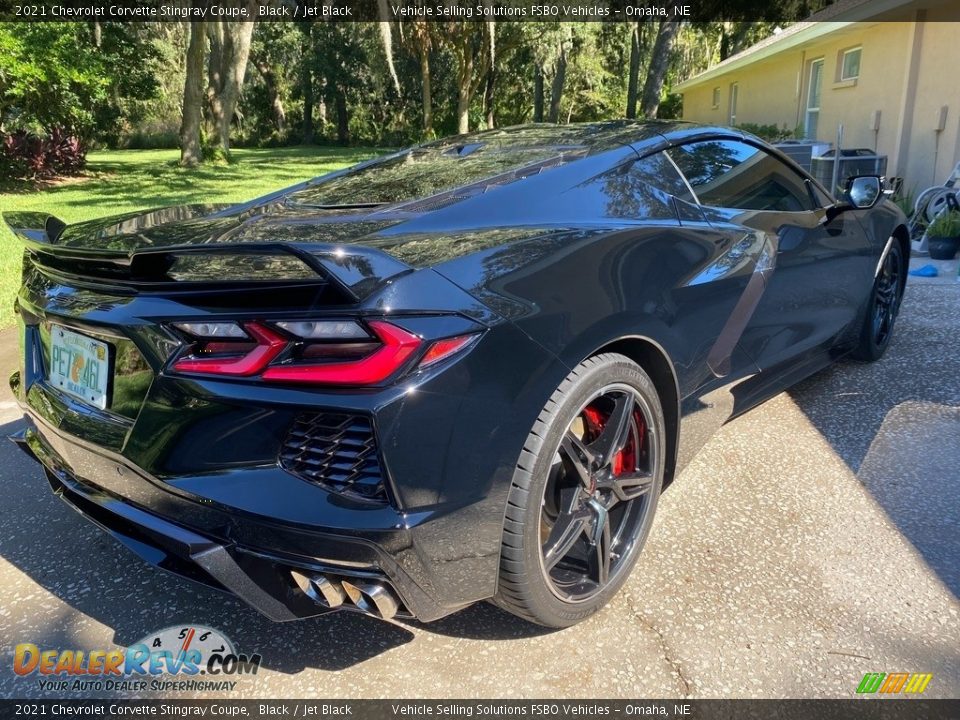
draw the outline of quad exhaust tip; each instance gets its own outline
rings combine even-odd
[[[383,583],[362,579],[339,579],[321,574],[312,574],[308,575],[293,569],[290,574],[301,591],[317,604],[329,609],[353,609],[381,619],[390,620],[394,618],[400,608],[400,602],[391,590]]]
[[[399,603],[390,591],[384,585],[375,582],[357,581],[351,582],[343,581],[342,586],[353,604],[363,611],[388,620],[395,616],[399,607]]]

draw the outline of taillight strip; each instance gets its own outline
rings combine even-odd
[[[249,376],[258,374],[274,359],[281,353],[289,342],[285,337],[257,323],[245,323],[244,330],[257,342],[257,346],[241,357],[228,359],[218,358],[203,358],[187,357],[177,360],[172,368],[179,372],[213,374],[233,376]]]
[[[266,381],[338,385],[368,385],[382,382],[399,370],[421,345],[419,337],[390,323],[372,320],[368,325],[383,342],[383,346],[367,357],[354,361],[317,364],[295,364],[271,366],[263,372],[262,378]]]

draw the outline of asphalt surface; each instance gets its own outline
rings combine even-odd
[[[18,678],[11,672],[12,645],[28,641],[45,648],[111,649],[172,625],[197,623],[223,630],[243,652],[263,655],[260,674],[239,680],[235,693],[215,697],[835,697],[851,697],[865,672],[933,672],[926,696],[960,698],[960,291],[956,262],[935,263],[944,273],[936,280],[911,279],[893,343],[883,361],[870,365],[841,362],[724,427],[663,497],[649,542],[628,585],[602,613],[577,628],[546,633],[483,603],[430,625],[387,623],[344,613],[277,626],[229,597],[178,580],[147,567],[51,495],[40,470],[10,444],[0,444],[0,697],[64,697],[72,693],[41,691],[35,678]],[[0,433],[9,434],[21,424],[6,388],[0,390]],[[16,362],[15,335],[0,333],[0,373],[5,378]]]

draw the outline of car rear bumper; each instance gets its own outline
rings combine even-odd
[[[31,425],[18,441],[45,466],[57,492],[153,564],[231,591],[272,617],[304,617],[329,611],[325,580],[332,578],[350,599],[343,581],[357,580],[361,611],[377,607],[378,587],[389,587],[407,613],[427,622],[496,594],[504,514],[516,459],[543,403],[569,369],[511,323],[492,324],[466,354],[383,386],[354,388],[265,383],[255,377],[226,378],[185,375],[169,370],[178,345],[168,336],[169,323],[211,314],[183,303],[183,298],[152,295],[114,296],[50,282],[45,275],[30,270],[19,298],[21,363],[10,384]],[[50,381],[51,333],[63,328],[109,345],[112,380],[105,409],[76,398]],[[263,596],[200,564],[193,546],[210,548],[212,556],[227,557],[281,608],[272,610]],[[382,489],[373,497],[354,497],[340,475],[378,476]],[[153,518],[194,534],[201,540],[167,542],[178,533],[163,524],[152,528]],[[440,319],[453,323],[442,334],[458,334],[465,320],[448,312]],[[255,317],[277,319],[290,310],[258,310]],[[424,319],[418,314],[402,315],[414,331]]]
[[[185,578],[236,596],[273,621],[288,621],[340,610],[355,611],[387,619],[398,618],[437,619],[461,607],[429,595],[376,539],[394,546],[409,546],[409,531],[400,527],[382,533],[375,539],[316,532],[238,516],[160,489],[161,483],[134,468],[99,453],[29,418],[27,427],[10,437],[18,446],[43,466],[54,494],[151,565]],[[164,495],[144,507],[127,498],[132,486],[140,487],[139,497],[144,498],[153,490]],[[117,477],[116,483],[96,483],[86,478],[92,475],[102,482],[108,471]]]

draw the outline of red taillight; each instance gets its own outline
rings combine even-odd
[[[453,355],[463,349],[479,336],[475,334],[469,334],[435,341],[429,348],[419,363],[419,367],[426,367]]]
[[[383,344],[375,352],[357,361],[278,365],[265,369],[262,378],[267,381],[320,384],[351,385],[369,385],[381,382],[399,370],[421,345],[420,338],[392,324],[381,321],[374,321],[369,324]]]
[[[236,343],[239,349],[247,350],[244,354],[215,357],[198,357],[205,350],[211,355],[211,347],[217,355],[228,351],[232,343],[219,340],[211,342],[199,341],[198,353],[178,359],[172,367],[179,372],[211,374],[233,376],[249,376],[258,374],[274,359],[281,353],[287,344],[287,340],[276,332],[256,323],[247,323],[243,328],[257,344],[249,350],[249,343]]]
[[[267,382],[323,385],[362,386],[382,383],[410,364],[420,354],[418,368],[428,367],[465,349],[479,336],[475,333],[432,341],[427,346],[421,337],[390,322],[375,319],[364,325],[354,321],[322,321],[258,322],[237,323],[233,322],[179,323],[174,326],[193,338],[187,354],[174,361],[172,369],[183,373],[240,377],[257,376]]]

